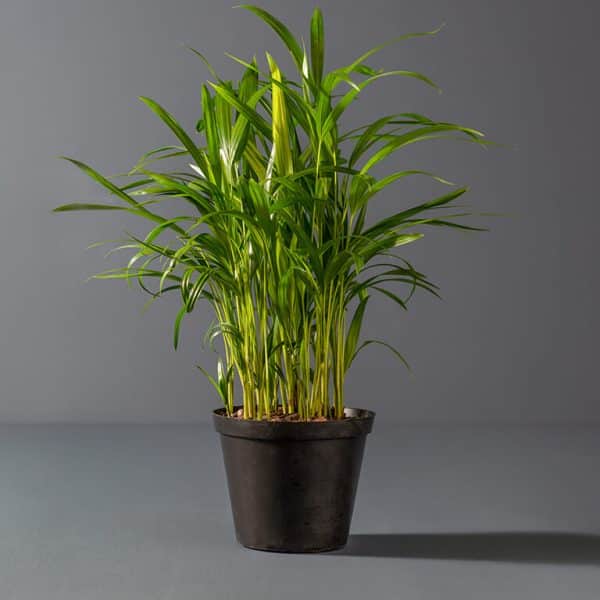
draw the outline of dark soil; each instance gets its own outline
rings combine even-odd
[[[313,417],[307,420],[306,419],[302,419],[298,413],[285,414],[280,407],[276,412],[271,412],[269,419],[264,416],[261,420],[273,422],[316,422],[339,421],[349,417],[343,417],[342,419],[328,418],[323,416]],[[243,419],[243,409],[240,408],[232,414],[230,418]]]

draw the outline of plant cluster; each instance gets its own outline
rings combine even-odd
[[[182,320],[202,300],[211,304],[216,320],[207,333],[208,340],[223,339],[215,378],[205,371],[230,415],[234,410],[237,386],[241,389],[244,419],[263,419],[276,413],[295,414],[301,419],[344,417],[344,379],[358,352],[371,343],[383,344],[404,360],[394,348],[381,340],[361,340],[361,325],[371,294],[382,294],[404,308],[417,288],[436,294],[436,286],[397,253],[399,247],[422,238],[425,226],[477,229],[456,221],[465,213],[440,214],[467,190],[453,187],[444,195],[401,210],[369,225],[367,215],[370,203],[382,190],[408,176],[423,175],[449,185],[445,180],[423,171],[404,170],[377,177],[374,169],[394,153],[415,142],[450,136],[481,142],[481,132],[452,123],[436,121],[417,113],[392,114],[345,132],[340,120],[364,89],[386,76],[411,77],[435,87],[424,74],[403,70],[374,70],[367,61],[387,44],[376,47],[345,66],[325,72],[323,19],[319,8],[314,11],[310,26],[310,46],[307,50],[281,21],[257,6],[243,6],[266,22],[283,41],[297,70],[293,79],[284,74],[273,57],[267,53],[265,65],[232,57],[244,67],[239,82],[223,81],[205,60],[213,79],[201,88],[202,114],[194,133],[186,132],[174,117],[152,99],[140,98],[174,134],[178,143],[147,152],[122,184],[109,179],[78,160],[68,159],[113,194],[120,204],[67,204],[54,210],[121,210],[137,215],[153,224],[146,236],[130,236],[119,248],[133,253],[126,266],[99,274],[97,278],[135,281],[154,299],[171,290],[180,294],[181,306],[175,319],[174,342],[176,347]],[[184,156],[191,169],[164,172],[154,169],[158,160]],[[183,201],[176,217],[161,216],[158,205]],[[402,36],[394,41],[437,33],[433,31]]]

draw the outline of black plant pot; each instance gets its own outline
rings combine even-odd
[[[347,541],[366,437],[371,430],[375,414],[370,411],[358,409],[346,409],[346,418],[338,421],[310,422],[282,422],[247,420],[226,417],[223,408],[213,412],[214,427],[220,434],[237,539],[244,546],[258,550],[296,553],[328,551],[343,547]]]

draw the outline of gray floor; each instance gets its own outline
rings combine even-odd
[[[349,546],[341,552],[324,555],[298,556],[257,553],[238,547],[234,540],[218,443],[209,426],[7,426],[0,428],[0,599],[7,600],[148,600],[303,599],[483,599],[600,599],[600,429],[587,427],[378,426],[369,439]]]

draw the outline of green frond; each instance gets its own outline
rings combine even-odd
[[[80,160],[67,159],[108,192],[109,201],[64,203],[53,211],[123,211],[150,223],[144,232],[115,241],[110,254],[127,255],[122,267],[97,274],[95,279],[118,279],[149,294],[148,305],[168,291],[175,291],[180,301],[173,325],[173,346],[179,347],[185,317],[203,303],[211,308],[215,322],[206,332],[205,343],[219,355],[214,376],[201,367],[229,415],[241,398],[244,418],[261,419],[279,411],[306,419],[344,415],[344,385],[346,373],[361,350],[371,345],[382,345],[408,366],[402,354],[386,341],[362,338],[369,299],[377,294],[404,311],[417,292],[439,295],[438,287],[403,257],[404,246],[422,239],[440,227],[463,231],[481,231],[480,227],[463,221],[470,214],[455,203],[468,189],[461,186],[433,199],[408,202],[402,191],[402,180],[417,175],[451,187],[455,184],[426,170],[385,166],[412,144],[441,138],[489,144],[478,130],[411,112],[380,116],[348,131],[343,125],[347,113],[361,94],[384,78],[412,79],[437,87],[426,75],[407,69],[383,70],[369,64],[383,48],[405,39],[434,35],[438,30],[401,36],[372,48],[339,69],[325,70],[325,37],[323,15],[317,7],[311,15],[307,49],[282,21],[258,6],[241,5],[273,29],[291,56],[297,71],[289,77],[281,70],[279,59],[268,53],[265,61],[247,60],[228,54],[242,72],[236,82],[222,79],[201,52],[190,48],[206,66],[213,80],[201,85],[197,125],[190,133],[156,101],[140,97],[175,138],[173,143],[149,150],[122,176],[107,178]],[[392,209],[383,218],[371,219],[371,204],[395,183]],[[168,170],[170,158],[184,165]]]

